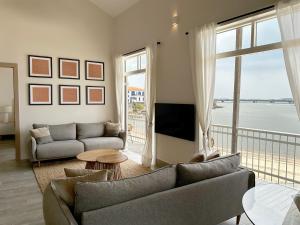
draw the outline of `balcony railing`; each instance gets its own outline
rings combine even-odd
[[[129,114],[128,117],[128,141],[132,143],[137,143],[144,144],[145,142],[146,125],[145,120],[146,122],[145,115],[146,114],[144,114],[140,113],[142,114]]]
[[[270,131],[266,130],[243,128],[238,128],[238,140],[237,151],[241,153],[241,163],[242,165],[251,169],[256,173],[257,177],[268,181],[291,186],[296,188],[300,188],[300,135],[296,134]],[[213,143],[214,149],[218,150],[222,155],[231,154],[231,145],[232,131],[231,127],[222,125],[211,125],[211,135],[213,139]]]

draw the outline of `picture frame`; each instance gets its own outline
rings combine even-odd
[[[29,101],[29,105],[52,105],[53,103],[52,88],[52,84],[39,84],[32,83],[28,84],[28,86],[29,92],[28,90]]]
[[[59,85],[59,105],[80,105],[81,103],[80,85]]]
[[[104,62],[97,61],[93,61],[87,60],[85,62],[85,79],[87,80],[100,81],[104,81],[105,79],[105,67]]]
[[[29,55],[28,56],[28,75],[29,77],[42,78],[52,78],[53,76],[52,57],[47,56]]]
[[[59,78],[62,79],[74,79],[79,80],[80,78],[80,60],[78,59],[62,58],[58,58],[58,70]]]
[[[105,87],[103,86],[86,86],[86,104],[89,105],[105,105]]]

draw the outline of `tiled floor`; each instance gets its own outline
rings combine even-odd
[[[0,225],[44,225],[42,210],[42,195],[37,185],[31,166],[29,162],[16,162],[14,159],[14,147],[12,142],[0,142]],[[240,225],[249,225],[251,224],[247,218],[243,214]],[[232,219],[219,225],[235,225],[235,218]],[[132,160],[141,158],[133,153],[128,153],[128,155]]]

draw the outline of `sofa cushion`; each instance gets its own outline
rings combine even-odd
[[[79,140],[82,139],[89,138],[100,137],[104,135],[104,131],[105,127],[104,123],[78,123],[76,124],[77,130],[77,136]]]
[[[176,184],[176,166],[169,166],[164,168],[160,169],[148,174],[136,177],[119,180],[115,181],[105,182],[98,182],[92,183],[88,182],[84,183],[77,183],[75,186],[75,213],[77,216],[84,212],[102,208],[110,206],[139,198],[156,193],[168,190],[174,188]]]
[[[54,141],[72,140],[76,140],[76,125],[75,123],[71,123],[69,124],[53,125],[49,125],[50,132],[52,137]]]
[[[189,184],[216,177],[231,173],[237,171],[240,164],[240,154],[238,153],[236,154],[218,158],[211,160],[199,163],[179,164],[177,166],[177,186],[181,186]]]
[[[123,149],[124,147],[124,143],[122,139],[118,137],[100,137],[96,138],[91,138],[79,140],[84,144],[86,150],[104,149],[108,148],[115,149]]]
[[[121,130],[120,124],[116,123],[106,122],[105,125],[105,136],[108,137],[118,137]]]
[[[106,181],[107,179],[107,172],[106,170],[102,170],[94,173],[83,176],[81,176],[69,178],[57,179],[51,181],[54,186],[61,199],[65,201],[65,202],[68,206],[73,207],[74,205],[74,197],[75,199],[74,187],[77,182],[87,182]]]
[[[49,127],[50,133],[54,141],[72,140],[76,140],[76,124],[74,123],[71,123],[67,124],[56,125],[38,124],[33,124],[33,128],[35,129],[43,127]]]
[[[74,140],[71,140],[67,141],[56,141],[51,143],[39,145],[37,145],[37,159],[39,160],[43,159],[47,159],[64,158],[77,156],[79,153],[84,152],[84,146],[81,142]]]
[[[30,130],[31,134],[35,139],[38,145],[39,144],[44,144],[53,142],[53,140],[50,134],[49,128],[47,127],[43,127],[39,128]]]

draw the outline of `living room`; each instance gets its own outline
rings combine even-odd
[[[300,133],[299,118],[300,113],[299,70],[299,1],[251,0],[242,1],[232,0],[219,1],[191,0],[25,0],[0,0],[0,20],[2,30],[0,41],[0,224],[6,225],[33,224],[140,224],[286,224],[297,224],[300,216],[296,209],[290,214],[290,207],[299,207],[290,195],[296,195],[300,181],[299,147]],[[98,172],[102,179],[105,170],[105,185],[120,185],[120,191],[132,197],[125,198],[114,190],[101,187],[108,197],[115,193],[112,202],[99,196],[86,196],[79,183],[73,191],[79,199],[72,198],[71,203],[56,192],[55,182],[60,179],[65,180],[66,174],[75,170],[93,177]],[[273,210],[280,202],[271,198],[273,206],[250,205],[252,194],[286,192],[288,204],[281,210]],[[121,181],[132,183],[137,188],[136,192],[122,186]],[[215,162],[220,166],[216,172],[205,165]],[[263,218],[273,218],[279,222],[265,222]],[[180,174],[188,178],[180,183]],[[197,177],[197,169],[202,171],[201,178]],[[99,201],[107,202],[100,206],[93,198]],[[228,165],[235,165],[235,174]],[[79,182],[96,181],[85,178]],[[196,214],[199,219],[191,215],[190,209]],[[53,193],[59,200],[53,202]],[[90,191],[100,192],[90,187]],[[153,186],[160,183],[163,187]]]

